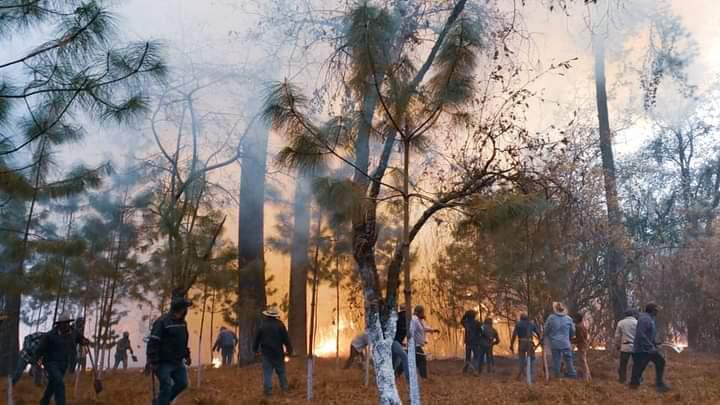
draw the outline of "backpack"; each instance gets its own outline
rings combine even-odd
[[[37,332],[28,335],[24,338],[22,348],[21,355],[26,362],[32,363],[36,362],[39,354],[38,350],[43,343],[47,335],[47,332]]]

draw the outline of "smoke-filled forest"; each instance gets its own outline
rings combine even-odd
[[[670,402],[700,404],[720,403],[720,103],[720,4],[703,0],[0,0],[0,402],[8,404],[101,404],[374,403],[387,404],[532,403],[645,404]]]

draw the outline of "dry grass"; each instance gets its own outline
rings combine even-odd
[[[638,391],[631,391],[616,382],[616,363],[610,358],[595,353],[592,357],[594,380],[589,383],[582,381],[541,381],[530,387],[514,379],[514,363],[507,359],[498,359],[498,373],[479,377],[464,376],[461,372],[462,361],[430,361],[431,380],[422,382],[424,404],[469,404],[473,403],[516,404],[530,403],[539,404],[659,404],[663,403],[694,404],[720,404],[720,357],[693,355],[671,355],[668,360],[667,380],[674,389],[668,394],[657,394],[651,385],[654,378],[651,365],[645,376],[646,385]],[[201,405],[260,404],[268,403],[285,404],[306,402],[305,376],[302,359],[293,359],[288,366],[291,393],[266,399],[261,395],[261,372],[259,366],[237,369],[209,370],[205,371],[203,387],[190,389],[175,403],[179,405]],[[358,369],[336,371],[334,360],[321,360],[316,369],[314,391],[317,404],[376,404],[376,388],[362,386],[362,372]],[[105,391],[96,399],[92,391],[91,377],[86,374],[81,380],[81,392],[77,400],[72,397],[72,384],[68,378],[69,404],[102,404],[113,405],[150,404],[151,379],[134,371],[110,373],[103,380]],[[29,378],[25,378],[17,387],[18,405],[36,404],[41,396],[40,390],[32,386]],[[399,385],[404,400],[407,400],[405,382],[400,380]],[[3,386],[2,399],[5,395]]]

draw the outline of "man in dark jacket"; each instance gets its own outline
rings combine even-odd
[[[660,308],[655,303],[651,303],[646,306],[645,311],[638,319],[633,347],[633,363],[630,387],[632,389],[637,389],[640,384],[644,370],[650,362],[654,363],[656,370],[656,389],[660,392],[666,392],[670,389],[665,383],[663,379],[665,364],[665,360],[658,351],[656,339],[657,332],[655,320]]]
[[[238,342],[238,339],[235,334],[231,330],[227,329],[223,326],[221,326],[220,331],[213,347],[213,351],[220,351],[222,356],[222,365],[228,367],[232,366],[235,348]]]
[[[191,365],[190,351],[188,345],[189,335],[185,318],[192,303],[181,294],[176,294],[172,297],[170,312],[157,319],[153,324],[151,332],[147,345],[147,357],[149,365],[159,381],[159,393],[153,405],[168,405],[189,385],[185,365]]]
[[[265,316],[262,323],[255,336],[253,348],[254,352],[262,356],[263,382],[264,394],[268,396],[272,394],[272,374],[274,370],[278,376],[282,391],[285,392],[288,390],[284,359],[285,355],[291,355],[293,351],[287,330],[285,326],[280,319],[280,314],[276,307],[271,307],[261,313]]]
[[[528,359],[530,363],[531,378],[535,356],[535,350],[536,346],[533,340],[533,336],[540,342],[541,338],[536,324],[529,320],[528,314],[521,314],[519,320],[516,324],[511,337],[510,348],[511,352],[514,352],[515,340],[518,339],[518,354],[520,366],[520,370],[519,377],[524,375],[527,377]]]
[[[53,397],[56,405],[65,405],[65,392],[64,377],[70,362],[70,358],[75,352],[74,347],[78,344],[86,345],[90,342],[83,336],[75,333],[71,325],[73,318],[69,313],[65,312],[59,316],[55,323],[54,328],[43,337],[37,351],[37,356],[42,362],[44,366],[48,380],[47,386],[43,396],[40,401],[40,405],[48,405]]]
[[[487,364],[487,368],[488,372],[494,372],[494,353],[493,355],[494,346],[500,343],[498,332],[493,326],[493,320],[490,318],[486,318],[481,327],[481,336],[479,337],[480,347],[480,357],[482,361],[479,362],[478,371],[482,373],[483,364]]]
[[[393,370],[394,369],[396,377],[404,374],[407,381],[408,377],[408,361],[407,354],[403,349],[404,340],[405,340],[407,332],[407,315],[405,306],[401,303],[397,316],[398,316],[396,324],[396,332],[394,340],[391,347]]]
[[[136,361],[135,357],[129,337],[129,332],[123,332],[123,337],[118,341],[116,345],[115,360],[114,369],[117,369],[121,362],[123,365],[123,369],[127,369],[128,365],[128,350],[133,357],[133,360]]]
[[[461,323],[464,330],[465,356],[465,363],[463,369],[463,373],[473,372],[479,369],[480,355],[480,351],[479,347],[480,343],[481,330],[477,318],[477,312],[473,310],[467,310],[463,316]]]

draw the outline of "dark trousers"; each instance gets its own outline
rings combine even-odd
[[[21,378],[26,368],[29,363],[21,356],[19,356],[17,362],[15,371],[12,377],[12,384],[15,385]]]
[[[113,369],[117,369],[122,362],[123,368],[123,369],[127,369],[128,365],[128,358],[127,353],[120,353],[115,355],[115,361]]]
[[[488,366],[488,372],[494,372],[495,367],[494,350],[494,345],[491,345],[488,350],[486,356],[487,361],[486,363]]]
[[[234,347],[229,347],[231,348],[221,348],[222,364],[223,366],[227,366],[228,367],[232,366],[234,354]]]
[[[165,363],[161,363],[156,372],[159,382],[159,390],[155,405],[169,405],[181,392],[187,388],[188,384],[188,378],[185,366],[181,364]]]
[[[481,351],[479,345],[466,344],[465,349],[466,349],[465,364],[463,371],[465,373],[471,371],[478,371],[482,362]]]
[[[426,356],[422,347],[416,345],[415,351],[415,355],[417,371],[420,376],[425,379],[428,377],[427,364]]]
[[[520,376],[527,375],[527,362],[530,361],[530,370],[532,375],[535,356],[535,350],[532,340],[528,339],[520,339],[518,349],[518,355],[520,367]]]
[[[479,345],[477,348],[477,359],[475,364],[477,365],[477,371],[482,374],[484,364],[487,364],[489,361],[491,347],[487,346]],[[490,367],[488,364],[488,371]]]
[[[272,379],[273,371],[277,374],[280,384],[282,390],[287,392],[288,388],[284,359],[283,357],[277,358],[266,356],[262,356],[263,382],[263,386],[264,394],[269,395],[272,393]]]
[[[43,396],[40,401],[40,405],[49,405],[51,399],[54,398],[56,405],[65,405],[65,394],[64,377],[67,368],[67,364],[62,364],[54,362],[49,362],[45,364],[45,369],[48,379],[48,383]]]
[[[650,362],[654,363],[656,370],[656,386],[664,386],[663,375],[664,377],[665,359],[657,352],[652,353],[632,353],[633,363],[630,385],[636,387],[640,385],[643,373]]]
[[[627,381],[627,368],[629,361],[633,354],[629,352],[621,352],[620,355],[619,369],[618,370],[619,382],[624,385]]]

